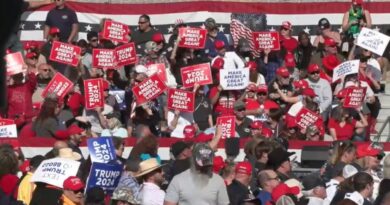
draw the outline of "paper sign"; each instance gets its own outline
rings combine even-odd
[[[92,52],[92,66],[96,68],[108,69],[112,69],[117,67],[116,54],[115,50],[109,49],[93,49]]]
[[[137,104],[139,105],[154,99],[158,97],[162,92],[164,92],[167,87],[163,81],[159,78],[157,74],[156,74],[146,79],[139,84],[133,87],[132,90],[137,100]]]
[[[79,62],[79,58],[77,57],[81,55],[81,48],[77,46],[72,45],[57,41],[54,41],[52,45],[51,53],[50,54],[49,59],[57,62],[74,66],[77,66]]]
[[[117,63],[117,66],[122,66],[126,65],[135,64],[137,61],[137,59],[135,45],[134,43],[129,43],[125,44],[116,48],[115,49],[115,55]]]
[[[194,112],[194,105],[195,97],[195,93],[183,90],[175,89],[168,89],[168,99],[167,106],[168,104],[168,109],[174,110],[178,110],[186,112]]]
[[[183,85],[186,88],[193,87],[196,83],[200,85],[205,85],[210,84],[213,82],[211,72],[210,65],[209,63],[205,63],[203,64],[199,64],[191,66],[183,67],[181,70],[181,74]]]
[[[24,69],[23,68],[25,64],[23,57],[21,52],[15,52],[17,53],[12,53],[5,55],[4,59],[6,63],[6,66],[7,76],[14,75],[20,73],[22,73]]]
[[[41,182],[45,183],[62,188],[63,188],[63,184],[64,180],[71,176],[76,176],[77,173],[80,165],[80,162],[74,160],[62,158],[54,158],[52,159],[44,160],[39,166],[37,169],[34,173],[31,179],[31,182]]]
[[[0,138],[16,138],[18,137],[17,132],[17,128],[14,120],[8,119],[0,119]]]
[[[196,28],[182,27],[184,28],[179,28],[179,32],[180,40],[178,46],[181,47],[197,49],[203,49],[205,46],[207,31],[206,29]]]
[[[348,87],[347,90],[347,95],[345,98],[343,105],[343,107],[358,108],[360,108],[362,105],[363,101],[364,101],[367,88],[365,87]]]
[[[127,37],[130,31],[128,26],[124,24],[110,20],[105,20],[102,34],[102,38],[106,39],[110,39],[114,41],[120,42],[124,42],[124,43],[128,42],[128,37]]]
[[[41,95],[44,99],[48,94],[55,94],[59,99],[63,99],[66,94],[72,89],[73,85],[73,83],[68,79],[64,76],[58,72],[57,72],[50,82],[46,87],[44,91],[43,91]]]
[[[352,61],[347,61],[340,64],[334,69],[333,74],[332,82],[334,82],[342,78],[347,75],[351,74],[358,73],[359,69],[359,60],[350,60]]]
[[[280,44],[279,33],[277,32],[253,32],[252,34],[252,38],[254,43],[255,49],[260,50],[268,49],[275,50],[280,50]]]
[[[357,45],[372,52],[381,56],[382,56],[390,40],[390,37],[379,32],[374,30],[363,27],[359,34],[358,38],[357,39]]]
[[[152,75],[157,73],[161,80],[166,83],[167,81],[166,68],[164,63],[159,63],[161,64],[152,64],[147,66],[148,70],[147,69],[147,74],[148,76],[152,76]]]
[[[94,162],[91,167],[89,176],[87,182],[87,190],[94,187],[101,187],[106,193],[111,194],[112,194],[114,190],[117,186],[119,182],[123,168],[123,165],[119,164],[110,164],[98,163]]]
[[[316,122],[321,119],[319,115],[304,107],[299,111],[299,112],[296,117],[296,121],[299,128],[301,129],[305,129],[310,126],[318,123]]]
[[[102,78],[98,78],[96,79],[90,79],[84,80],[84,91],[85,105],[86,109],[92,109],[100,107],[104,107],[104,95],[103,84],[103,80]]]
[[[223,117],[218,117],[216,123],[218,127],[219,124],[222,128],[222,138],[224,139],[232,137],[235,137],[235,116],[221,116]]]
[[[239,90],[244,89],[248,86],[249,80],[249,68],[245,68],[241,69],[221,69],[220,72],[220,84],[224,90]]]
[[[96,162],[107,163],[111,161],[116,160],[115,148],[111,137],[107,137],[101,136],[103,137],[95,138],[91,138],[87,140],[87,144],[89,153],[90,153],[91,159],[92,162]]]

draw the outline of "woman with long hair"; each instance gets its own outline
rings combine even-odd
[[[7,144],[2,144],[0,147],[0,190],[6,195],[15,197],[17,187],[19,179],[16,175],[18,170],[18,158],[11,146]]]
[[[350,141],[337,141],[333,143],[333,149],[331,149],[331,154],[329,159],[325,166],[325,171],[322,177],[329,180],[339,175],[339,173],[337,173],[339,169],[336,169],[336,167],[343,167],[348,164],[350,164],[355,160],[356,156],[356,146]]]
[[[358,128],[363,128],[367,127],[368,123],[365,117],[360,110],[356,110],[359,115],[360,119],[361,120],[355,120],[351,114],[351,110],[342,107],[342,106],[338,106],[333,112],[328,125],[330,134],[334,140],[351,140],[357,134],[359,135],[362,130]]]

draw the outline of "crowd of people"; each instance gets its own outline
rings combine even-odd
[[[292,34],[293,25],[286,19],[279,28],[280,50],[263,49],[258,56],[251,48],[249,39],[241,38],[235,48],[225,34],[219,31],[217,22],[211,17],[206,19],[207,38],[204,50],[179,47],[179,28],[188,26],[178,18],[172,35],[166,40],[164,35],[152,26],[152,20],[146,13],[139,17],[137,30],[133,30],[126,38],[136,45],[138,63],[111,69],[103,69],[92,67],[92,51],[98,48],[113,49],[122,44],[102,37],[101,33],[105,21],[111,19],[101,19],[100,30],[88,32],[87,39],[78,39],[78,21],[76,13],[67,6],[65,0],[24,3],[23,9],[30,9],[53,3],[56,7],[49,11],[44,26],[44,45],[31,41],[23,45],[15,35],[10,38],[7,53],[22,52],[25,59],[25,68],[23,72],[7,76],[7,107],[0,112],[1,117],[14,120],[18,129],[18,138],[52,138],[56,140],[51,151],[26,160],[18,144],[0,144],[0,204],[52,205],[57,204],[71,205],[106,204],[122,205],[227,204],[238,205],[245,204],[280,205],[295,204],[324,205],[390,205],[390,159],[378,144],[371,143],[370,135],[376,133],[376,122],[381,106],[377,93],[384,91],[381,82],[388,66],[389,56],[379,56],[368,50],[356,45],[356,38],[363,27],[370,28],[372,24],[371,15],[363,6],[363,0],[352,0],[351,9],[344,14],[341,33],[334,31],[328,19],[323,18],[318,21],[318,35],[312,41],[310,34],[300,31],[297,40]],[[91,169],[91,158],[81,152],[80,146],[87,138],[111,137],[115,148],[116,163],[122,165],[124,170],[117,186],[111,196],[98,186],[87,190],[85,184]],[[153,64],[165,64],[166,84],[169,88],[183,89],[195,93],[193,113],[167,109],[167,94],[163,93],[155,99],[139,105],[131,88],[151,77],[148,67]],[[290,140],[331,141],[329,159],[319,171],[302,177],[293,176],[290,158],[294,153],[288,152]],[[30,181],[35,171],[45,159],[64,158],[81,162],[77,175],[67,178],[61,188],[45,183]],[[184,88],[181,73],[182,67],[210,63],[213,81],[209,86],[196,84],[191,88]],[[76,45],[81,48],[78,65],[74,67],[49,60],[54,41],[59,41]],[[240,90],[224,90],[219,81],[219,72],[223,69],[240,69],[249,68],[249,82],[247,88]],[[85,110],[84,79],[103,78],[104,107]],[[63,99],[54,93],[42,98],[42,93],[58,71],[75,84]],[[235,135],[225,141],[226,158],[214,155],[223,136],[223,128],[215,123],[220,116],[235,116]],[[342,63],[351,60],[359,60],[359,70],[336,81],[332,81],[334,69]],[[350,87],[365,88],[365,96],[361,106],[356,108],[345,107],[344,102]],[[302,107],[318,115],[320,119],[304,128],[298,125],[295,110]],[[159,156],[158,138],[174,138],[179,140],[170,146],[171,160],[166,163]],[[236,161],[240,139],[246,140],[244,161]],[[128,156],[124,156],[126,137],[138,139]]]

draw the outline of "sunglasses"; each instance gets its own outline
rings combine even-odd
[[[81,189],[73,191],[74,194],[83,193],[84,193],[84,189]]]
[[[239,112],[241,112],[247,110],[244,108],[241,109],[236,110]]]
[[[318,71],[316,71],[309,74],[313,75],[320,74],[320,72]]]
[[[273,178],[268,178],[268,180],[275,180],[280,181],[280,178],[279,177],[275,177]]]
[[[149,22],[147,21],[142,21],[144,22],[139,21],[138,24],[144,24]]]
[[[257,94],[257,95],[262,96],[266,96],[267,94],[268,93],[260,92],[258,93]]]

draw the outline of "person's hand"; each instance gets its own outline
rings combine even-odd
[[[103,108],[99,107],[97,107],[94,109],[98,114],[99,112],[99,114],[103,112]]]
[[[175,110],[174,112],[175,116],[179,116],[180,114],[180,110]]]
[[[264,53],[267,57],[271,51],[271,49],[270,48],[266,48],[265,50],[264,48]]]
[[[219,84],[217,88],[218,90],[219,91],[223,91],[223,87],[220,85]]]
[[[195,83],[193,88],[193,92],[195,92],[199,89],[200,85],[197,83]]]
[[[216,125],[215,136],[216,137],[221,137],[222,135],[222,126],[220,125]]]
[[[273,84],[274,89],[279,90],[279,86],[275,81]]]

